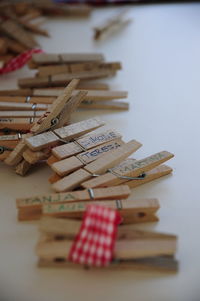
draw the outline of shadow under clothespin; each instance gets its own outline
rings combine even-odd
[[[119,13],[111,18],[108,19],[104,21],[102,25],[94,27],[94,40],[98,41],[103,40],[109,36],[110,36],[117,32],[121,31],[121,30],[132,22],[132,19],[128,18],[125,18],[126,13],[127,15],[128,10],[126,9],[127,10],[123,10]]]

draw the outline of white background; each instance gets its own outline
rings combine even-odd
[[[15,198],[52,191],[47,180],[52,171],[46,166],[35,169],[25,178],[15,175],[12,169],[1,164],[0,182],[1,186],[0,213],[0,282],[1,296],[5,296],[5,300],[62,301],[99,300],[170,301],[200,301],[199,275],[200,271],[199,255],[200,251],[199,234],[200,218],[200,183],[199,143],[200,107],[200,61],[199,57],[200,51],[200,4],[175,4],[167,5],[133,6],[128,8],[128,15],[134,19],[133,23],[120,33],[100,43],[95,43],[92,39],[92,27],[119,10],[119,8],[100,9],[94,11],[90,19],[74,20],[48,20],[43,26],[51,33],[51,39],[43,38],[38,39],[43,49],[48,52],[103,52],[108,61],[120,60],[123,64],[123,70],[110,82],[113,88],[129,91],[130,112],[93,111],[76,113],[72,119],[76,121],[99,114],[110,126],[120,131],[126,140],[137,139],[144,145],[134,156],[139,159],[165,149],[175,154],[175,158],[168,164],[174,168],[174,174],[132,190],[132,197],[158,197],[161,204],[158,223],[137,226],[138,228],[168,232],[177,234],[179,238],[177,257],[180,263],[180,271],[175,275],[154,272],[132,271],[95,271],[52,269],[37,269],[37,260],[34,250],[38,235],[36,223],[18,223],[16,217]],[[16,78],[30,76],[30,71],[26,67],[22,70],[2,77],[0,77],[0,89],[15,88]]]

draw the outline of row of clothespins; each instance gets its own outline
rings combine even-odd
[[[37,34],[45,36],[49,36],[48,32],[40,27],[38,23],[41,23],[41,17],[48,16],[55,16],[78,17],[89,17],[91,11],[91,7],[87,5],[59,5],[52,1],[1,1],[0,6],[0,68],[1,68],[12,59],[17,55],[29,49],[32,49],[39,46],[35,39],[33,34]]]
[[[37,122],[45,112],[49,110],[50,106],[55,102],[57,97],[63,93],[64,87],[72,78],[79,78],[81,79],[72,93],[72,97],[76,98],[81,96],[80,100],[74,109],[78,107],[84,109],[128,110],[129,106],[128,102],[119,100],[126,98],[128,93],[125,91],[116,91],[110,90],[108,84],[94,81],[96,79],[115,75],[117,71],[122,68],[120,62],[105,62],[103,54],[90,54],[86,53],[82,54],[48,54],[42,53],[38,54],[34,54],[32,59],[30,65],[38,70],[35,78],[19,79],[19,89],[13,90],[0,90],[0,137],[1,145],[0,152],[0,160],[4,160],[8,153],[3,151],[7,146],[7,152],[15,146],[25,133],[29,132],[34,122]]]
[[[40,160],[47,160],[55,174],[51,178],[54,190],[59,193],[17,199],[18,217],[20,221],[41,219],[41,225],[43,234],[37,246],[37,252],[40,266],[77,266],[67,260],[70,247],[80,225],[77,219],[81,219],[89,204],[96,205],[117,210],[124,222],[120,226],[110,267],[150,268],[168,271],[176,271],[178,266],[175,257],[177,236],[159,233],[131,230],[130,224],[149,222],[154,222],[158,220],[156,213],[160,206],[157,199],[127,199],[130,194],[130,188],[135,187],[171,173],[173,169],[162,164],[174,156],[165,150],[140,160],[136,160],[128,157],[142,145],[135,140],[125,143],[119,133],[111,129],[104,129],[105,122],[98,118],[93,118],[69,125],[65,125],[69,120],[71,113],[81,100],[85,92],[79,92],[77,96],[72,96],[74,90],[78,84],[78,80],[72,80],[42,118],[33,124],[30,133],[25,135],[15,148],[8,156],[4,162],[15,167],[17,172],[23,174]]]

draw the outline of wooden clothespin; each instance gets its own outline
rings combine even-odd
[[[107,154],[113,150],[118,148],[122,146],[124,143],[121,139],[116,139],[118,140],[113,140],[109,142],[102,144],[84,152],[82,152],[76,156],[72,156],[63,160],[57,161],[50,165],[54,172],[55,172],[61,177],[65,176],[70,173],[96,160],[102,156],[103,154],[107,153]]]
[[[0,138],[0,161],[2,161],[6,159],[9,155],[11,151],[13,151],[16,146],[24,136],[20,133],[14,133],[16,134],[6,135],[1,135]]]
[[[91,80],[104,78],[113,76],[115,75],[115,71],[105,70],[100,70],[96,71],[93,71],[79,72],[67,74],[61,74],[44,77],[23,78],[18,80],[18,84],[20,88],[38,88],[45,87],[62,86],[69,82],[73,79],[75,78],[79,78],[81,80]]]
[[[59,54],[45,53],[37,53],[32,56],[32,62],[38,66],[42,65],[57,64],[64,64],[62,63],[68,64],[86,62],[100,62],[104,61],[104,56],[100,53],[63,53]]]
[[[0,111],[0,117],[1,119],[8,118],[38,118],[44,115],[46,111],[35,111],[33,108],[32,110],[26,111],[11,111],[13,110],[5,111]]]
[[[83,93],[79,94],[79,97],[71,98],[71,93],[78,83],[78,80],[74,79],[66,88],[63,93],[63,94],[58,97],[49,110],[44,116],[34,123],[31,129],[32,134],[25,137],[29,137],[33,135],[47,130],[52,127],[52,128],[56,128],[68,122],[70,117],[71,112],[76,108],[77,104],[79,105],[80,101],[82,101]],[[23,157],[23,152],[27,149],[24,138],[17,146],[10,154],[5,161],[5,163],[12,166],[17,165],[21,161]],[[66,114],[60,115],[64,108]],[[67,113],[67,107],[69,110]]]
[[[152,222],[159,221],[155,214],[159,208],[159,203],[157,199],[139,199],[137,200],[107,200],[99,201],[79,202],[60,204],[50,204],[42,206],[42,214],[45,216],[61,217],[78,218],[82,218],[88,204],[93,204],[100,205],[119,210],[121,215],[123,219],[123,223],[126,224],[135,223]]]
[[[2,55],[6,54],[7,50],[7,44],[5,40],[6,39],[0,38],[0,55]]]
[[[77,138],[95,129],[104,125],[105,123],[98,118],[96,117],[97,118],[93,118],[79,122],[63,127],[58,128],[54,130],[42,133],[26,139],[26,143],[29,148],[34,151],[42,150],[43,149],[48,146],[48,147],[54,145],[59,142],[68,142],[73,139]]]
[[[26,51],[27,49],[27,47],[26,47],[19,42],[10,38],[6,37],[4,37],[5,42],[7,47],[7,51],[9,51],[16,54],[19,54]]]
[[[53,184],[53,189],[58,192],[62,192],[72,190],[77,187],[82,183],[88,180],[94,176],[99,176],[99,174],[103,174],[104,173],[109,169],[115,166],[131,155],[132,153],[136,151],[141,147],[140,143],[134,140],[130,141],[130,142],[123,144],[119,148],[112,150],[108,153],[104,154],[94,161],[81,168]]]
[[[54,101],[63,91],[61,90],[59,94],[58,92],[58,95],[51,97],[53,96],[46,96],[48,97],[42,96],[0,96],[0,106],[2,106],[5,102],[8,103],[8,108],[16,109],[15,107],[13,108],[12,107],[12,103],[17,103],[17,108],[19,103],[21,107],[27,110],[31,110],[33,106],[33,104],[36,104],[36,110],[43,108],[43,110],[46,110],[48,108],[47,104],[52,104]],[[39,106],[37,105],[40,104]]]
[[[38,1],[36,2],[35,0],[34,5],[35,7],[39,9],[44,13],[42,14],[53,16],[80,17],[87,17],[90,15],[91,11],[91,6],[85,4],[67,5],[69,4],[57,5],[56,4],[51,2]]]
[[[105,153],[107,153],[114,149],[116,149],[125,143],[120,139],[116,139],[109,142],[102,144],[91,149],[84,151],[86,152],[82,151],[85,149],[80,149],[81,153],[79,155],[75,156],[71,156],[71,157],[60,161],[59,159],[52,155],[48,157],[47,163],[52,169],[56,171],[58,168],[58,174],[67,174],[71,171],[75,170],[96,159]],[[36,152],[29,149],[28,148],[27,152],[24,152],[23,157],[24,155],[27,157],[27,161],[32,164],[35,160],[35,155],[36,153],[40,154],[42,152],[40,151]],[[77,139],[74,143],[80,147],[78,144]],[[72,143],[74,142],[70,143],[68,144],[74,144]],[[62,167],[63,163],[65,165]],[[56,164],[53,163],[58,163]]]
[[[49,106],[45,104],[35,103],[34,104],[28,103],[24,103],[8,101],[0,101],[0,110],[3,111],[10,111],[8,110],[17,111],[28,111],[32,110],[37,111],[47,111],[49,108]]]
[[[58,74],[63,74],[79,72],[93,71],[104,70],[116,71],[122,69],[121,63],[119,62],[85,62],[81,63],[70,63],[68,64],[66,63],[54,65],[49,65],[39,66],[37,70],[39,70],[38,71],[36,75],[40,77],[50,76]]]
[[[35,196],[27,198],[17,199],[16,203],[18,211],[18,218],[20,221],[31,220],[39,219],[42,214],[42,206],[46,204],[59,204],[72,203],[82,201],[104,200],[121,199],[126,199],[130,195],[130,191],[129,187],[125,185],[122,185],[113,189],[112,187],[106,188],[95,189],[69,192],[67,193],[53,194],[47,195]]]
[[[111,169],[107,173],[95,178],[84,182],[80,185],[85,188],[102,187],[117,185],[119,185],[128,181],[131,180],[139,181],[145,179],[146,174],[145,173],[151,170],[175,156],[173,154],[166,151],[163,151],[152,155],[141,160],[127,160],[123,162],[117,166]],[[162,170],[161,173],[162,175]]]
[[[119,14],[112,18],[105,21],[104,22],[102,26],[96,26],[94,29],[94,38],[95,40],[99,40],[113,33],[122,29],[131,23],[131,19],[124,19],[124,17],[125,11],[121,12]]]
[[[151,232],[134,229],[134,230],[127,225],[118,227],[117,237],[114,248],[114,259],[106,269],[114,269],[118,268],[123,269],[141,269],[176,272],[178,268],[178,263],[174,256],[176,252],[177,244],[177,237],[174,235],[155,232]],[[40,221],[39,226],[39,230],[42,236],[37,244],[36,251],[39,260],[38,264],[42,267],[48,267],[52,266],[63,267],[78,267],[78,265],[71,263],[67,260],[69,251],[73,240],[77,234],[81,226],[81,222],[71,219],[62,219],[47,217],[43,217]]]
[[[21,132],[25,132],[29,131],[34,121],[37,121],[37,118],[33,118],[35,117],[31,118],[0,118],[0,132],[5,133],[16,132],[14,131]]]
[[[33,97],[31,96],[40,97],[53,97],[61,95],[59,93],[63,90],[60,90],[65,88],[63,87],[53,87],[55,88],[51,88],[31,89],[24,89],[4,90],[0,90],[0,94],[1,98],[3,96],[7,97],[10,96],[18,96]],[[84,90],[101,90],[99,91],[109,90],[109,85],[105,83],[97,83],[90,81],[86,81],[82,82],[79,82],[77,86],[77,89]],[[24,101],[27,102],[29,102],[29,100]]]
[[[122,135],[115,130],[111,129],[109,129],[99,132],[92,132],[87,135],[83,137],[78,138],[75,142],[72,142],[58,146],[52,149],[52,154],[59,160],[61,160],[80,153],[84,151],[87,151],[102,144],[110,142],[114,140],[118,140],[122,138]]]
[[[10,37],[17,41],[26,47],[32,49],[30,48],[34,48],[38,45],[31,35],[26,32],[17,22],[10,19],[2,21],[1,19],[0,27],[1,31],[2,31]]]

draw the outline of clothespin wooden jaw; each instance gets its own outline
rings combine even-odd
[[[128,186],[122,185],[113,189],[112,187],[107,188],[93,189],[84,190],[57,194],[51,194],[47,195],[35,196],[28,198],[16,199],[16,205],[18,209],[18,216],[19,220],[26,220],[37,219],[42,216],[42,209],[43,205],[53,204],[57,204],[74,203],[81,201],[88,201],[101,200],[123,199],[127,198],[130,194],[130,190]]]
[[[31,128],[31,132],[37,134],[50,129],[53,125],[53,128],[57,128],[60,126],[59,117],[67,102],[70,99],[72,91],[74,90],[77,85],[79,81],[80,80],[75,79],[71,81],[63,92],[52,105],[49,111],[46,112],[45,116],[38,120],[38,122]],[[63,124],[63,119],[62,122]]]
[[[143,231],[135,229],[134,230],[127,225],[118,227],[118,232],[114,247],[113,257],[114,257],[109,266],[103,269],[116,269],[114,268],[127,269],[128,266],[131,269],[152,269],[165,272],[176,272],[178,268],[178,263],[174,257],[177,245],[177,236],[163,233]],[[67,259],[73,240],[76,236],[81,226],[81,222],[73,219],[62,219],[47,217],[43,217],[40,221],[39,226],[39,230],[42,236],[39,240],[36,247],[36,253],[39,258],[39,266],[44,267],[56,266],[65,267],[78,267],[78,265],[69,262]]]
[[[69,121],[69,116],[74,109],[73,104],[73,100],[75,104],[75,107],[82,101],[85,95],[85,94],[80,92],[77,96],[70,100],[72,92],[78,84],[79,80],[75,79],[71,81],[71,82],[66,88],[63,92],[52,105],[48,111],[36,122],[32,124],[31,131],[32,135],[43,132],[47,130],[52,127],[54,128],[58,128],[60,124],[62,125],[66,120]],[[16,149],[13,150],[6,159],[5,162],[9,165],[16,165],[21,161],[23,157],[23,153],[26,149],[26,143],[25,145],[24,140],[20,142]],[[69,102],[69,106],[68,108],[69,110],[65,116],[64,118],[64,115],[59,119],[61,113],[67,103],[68,102]]]
[[[105,21],[104,22],[103,24],[95,27],[94,30],[94,39],[96,40],[100,40],[104,38],[109,35],[113,34],[113,33],[122,29],[132,22],[132,20],[130,19],[125,19],[124,16],[126,11],[122,11],[117,15]]]

